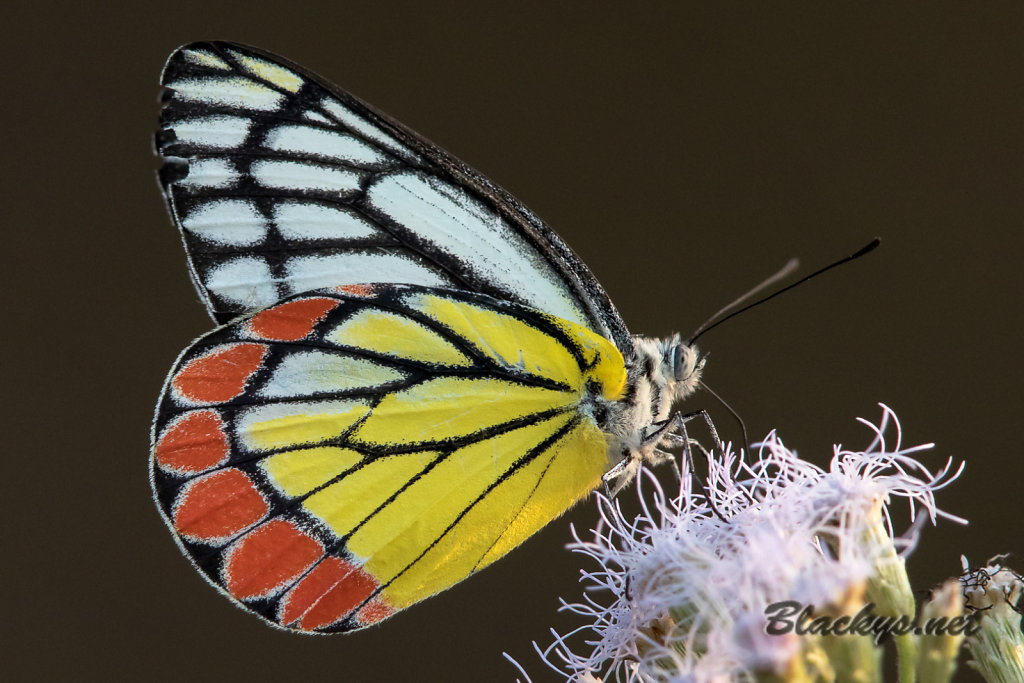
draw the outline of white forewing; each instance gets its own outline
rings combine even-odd
[[[168,87],[156,146],[166,161],[160,177],[174,216],[179,219],[196,284],[214,318],[222,322],[303,290],[346,284],[399,283],[455,287],[521,303],[582,325],[614,340],[622,349],[631,344],[623,323],[590,272],[552,232],[510,196],[439,149],[344,93],[278,58],[239,45],[208,43],[183,47],[169,58],[162,81]]]

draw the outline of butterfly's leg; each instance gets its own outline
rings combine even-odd
[[[712,439],[712,453],[716,456],[723,460],[725,456],[724,451],[724,446],[714,424],[706,410],[702,409],[691,413],[683,414],[678,413],[673,416],[673,420],[679,423],[681,434],[678,434],[673,431],[664,436],[672,445],[681,446],[686,449],[686,442],[689,438],[686,433],[685,424],[695,419],[700,418],[704,420]]]
[[[707,422],[713,438],[720,451],[720,440],[707,412],[702,410],[689,414],[675,413],[667,420],[657,425],[655,429],[645,437],[643,444],[645,447],[656,446],[664,442],[670,447],[681,447],[691,471],[695,468],[691,448],[695,445],[704,450],[702,446],[688,436],[685,424],[696,417],[703,416]],[[656,452],[662,453],[655,447]]]
[[[676,413],[663,422],[654,424],[650,433],[644,435],[640,445],[640,451],[647,454],[646,458],[638,457],[631,453],[625,454],[623,458],[602,477],[606,495],[613,498],[631,479],[629,474],[633,473],[639,460],[645,460],[653,464],[671,460],[675,456],[657,447],[663,443],[682,448],[690,473],[695,471],[692,451],[693,445],[707,453],[701,444],[689,438],[686,431],[686,423],[698,417],[703,418],[708,426],[714,443],[713,451],[717,454],[725,453],[721,441],[708,413],[703,410],[687,414]],[[682,474],[676,467],[671,469],[678,481]]]
[[[704,410],[700,410],[683,416],[683,421],[688,421],[697,417],[703,418],[711,435],[713,443],[713,452],[723,463],[725,460],[725,455],[724,446],[718,434],[715,426],[708,413]],[[749,500],[753,503],[754,499],[750,492],[745,489],[740,489]],[[721,517],[717,510],[715,510],[716,514]]]
[[[666,441],[670,447],[677,446],[686,447],[685,438],[676,432],[681,429],[685,435],[684,423],[691,417],[677,413],[663,422],[652,425],[653,429],[649,434],[645,435],[641,443],[641,449],[653,449],[660,452],[657,446]]]
[[[703,409],[687,414],[676,413],[675,417],[679,425],[679,435],[673,432],[669,436],[672,442],[682,446],[690,469],[689,473],[705,492],[705,497],[713,514],[724,522],[728,522],[726,518],[716,505],[710,490],[710,484],[697,474],[692,454],[691,446],[695,445],[703,451],[706,457],[717,456],[721,462],[725,460],[724,447],[713,422],[707,412]],[[699,417],[705,421],[713,442],[712,449],[710,453],[700,444],[688,436],[685,424]]]
[[[602,481],[606,497],[610,499],[615,497],[632,480],[638,460],[631,454],[627,453],[621,460],[602,476]]]
[[[654,431],[643,436],[638,449],[625,451],[621,460],[603,475],[602,479],[606,496],[613,497],[630,481],[639,461],[646,459],[660,462],[672,458],[671,454],[665,452],[657,448],[658,444],[670,433],[674,427],[675,416],[661,423],[652,425]],[[643,454],[650,454],[647,458],[643,458]],[[656,455],[656,460],[649,456]]]

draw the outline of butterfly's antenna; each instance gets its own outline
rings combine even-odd
[[[692,344],[694,340],[704,332],[717,319],[732,309],[740,305],[767,287],[787,276],[799,267],[799,260],[796,258],[792,258],[778,271],[709,317],[692,335],[688,344]]]
[[[750,453],[750,443],[744,421],[740,416],[723,398],[710,388],[707,384],[702,381],[699,385],[719,402],[732,416],[736,420],[740,427],[743,438],[743,442],[747,452]]]
[[[797,263],[795,259],[790,260],[783,268],[756,287],[722,309],[701,326],[687,341],[687,345],[692,345],[698,337],[713,329],[728,320],[742,313],[800,285],[834,268],[859,258],[877,248],[881,241],[877,236],[871,242],[854,253],[830,264],[765,297],[759,299],[720,318],[718,316],[735,307],[770,284],[787,275],[795,268]]]

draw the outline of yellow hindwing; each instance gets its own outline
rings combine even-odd
[[[619,399],[627,380],[623,358],[612,342],[572,322],[471,295],[417,287],[393,287],[334,298],[323,297],[300,302],[318,315],[319,331],[293,345],[262,339],[269,351],[266,369],[251,375],[231,417],[233,441],[241,458],[258,462],[259,482],[274,491],[262,504],[242,487],[239,494],[255,512],[273,506],[265,523],[226,552],[228,590],[244,598],[250,583],[281,591],[282,618],[322,626],[319,614],[334,609],[323,625],[348,617],[366,624],[445,589],[499,559],[596,487],[609,465],[608,446],[590,407],[595,401]],[[274,588],[277,574],[260,574],[248,564],[272,538],[285,540],[308,553],[288,588]],[[269,312],[259,325],[244,328],[250,336],[277,319],[294,326],[297,314]],[[267,557],[268,567],[288,566],[293,549]],[[235,473],[233,482],[257,481]],[[285,337],[290,327],[273,332]]]

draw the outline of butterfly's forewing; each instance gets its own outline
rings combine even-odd
[[[628,332],[607,296],[587,268],[557,236],[514,198],[425,139],[300,67],[254,48],[218,42],[190,44],[172,53],[161,80],[166,90],[156,148],[165,160],[160,179],[170,210],[183,236],[194,281],[213,317],[220,322],[268,306],[287,296],[320,287],[371,282],[416,284],[464,289],[520,303],[581,325],[611,340],[624,352],[632,348]]]
[[[584,399],[595,390],[610,400],[619,397],[626,379],[622,356],[609,341],[572,322],[477,294],[419,286],[363,286],[295,297],[199,338],[178,360],[165,385],[154,428],[152,479],[159,507],[186,554],[212,583],[246,608],[277,625],[296,630],[326,632],[358,629],[449,587],[505,554],[596,486],[608,465],[604,437]]]

